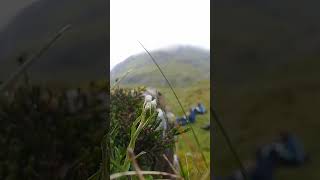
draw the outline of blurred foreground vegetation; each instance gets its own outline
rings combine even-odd
[[[97,170],[101,156],[100,142],[106,130],[106,111],[105,106],[107,87],[100,86],[92,84],[86,88],[73,89],[53,88],[37,85],[31,86],[22,86],[13,91],[2,94],[0,104],[0,179],[8,180],[23,179],[52,179],[56,180],[63,179],[86,179]]]

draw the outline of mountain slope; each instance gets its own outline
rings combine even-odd
[[[183,86],[190,85],[196,82],[203,80],[209,80],[210,76],[210,53],[209,51],[190,46],[176,46],[165,49],[161,49],[156,51],[151,52],[151,53],[165,74],[172,83],[177,86]],[[132,72],[120,83],[127,84],[139,84],[157,86],[161,86],[166,84],[165,80],[155,65],[151,60],[149,55],[145,53],[141,53],[128,58],[124,61],[113,68],[110,74],[111,76],[111,82],[125,74],[128,70],[132,69]]]
[[[222,85],[238,85],[248,83],[256,82],[259,77],[269,74],[275,69],[281,70],[283,65],[285,66],[293,62],[302,62],[306,58],[319,57],[320,25],[319,21],[320,13],[317,9],[320,1],[311,0],[307,0],[303,2],[295,0],[231,0],[218,0],[213,2],[213,25],[214,29],[213,34],[213,44],[215,55],[215,79]]]
[[[95,79],[103,79],[106,72],[107,57],[106,50],[107,46],[108,24],[106,21],[107,12],[106,8],[107,2],[98,0],[93,0],[89,1],[83,0],[41,0],[24,9],[0,34],[0,79],[7,78],[10,73],[17,67],[16,57],[25,52],[29,54],[35,53],[38,49],[54,35],[59,29],[68,24],[72,24],[72,29],[64,35],[64,37],[58,42],[37,62],[32,67],[29,71],[34,81],[47,81],[52,80],[75,81]]]
[[[317,9],[319,1],[309,0],[303,1],[291,0],[218,0],[214,2],[213,19],[215,29],[213,33],[215,58],[213,71],[214,89],[214,103],[223,121],[224,127],[227,131],[243,163],[254,161],[257,147],[272,142],[280,131],[289,131],[297,135],[305,146],[305,150],[312,157],[312,161],[298,168],[280,168],[275,171],[276,179],[286,180],[307,179],[320,179],[320,174],[318,170],[320,162],[319,144],[314,143],[314,137],[319,136],[319,118],[318,107],[320,103],[319,78],[320,57],[319,52],[320,32],[319,13]],[[216,133],[214,147],[217,147],[214,155],[214,165],[217,175],[227,176],[239,168],[227,147],[223,136],[218,129]]]

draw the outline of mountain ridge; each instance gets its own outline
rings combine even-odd
[[[200,48],[195,46],[185,45],[175,45],[169,47],[157,49],[150,52],[163,71],[173,83],[175,85],[180,86],[184,86],[193,84],[197,82],[205,79],[210,80],[210,51],[205,49]],[[142,52],[131,56],[126,59],[118,64],[111,70],[110,75],[111,82],[120,77],[128,71],[133,69],[133,72],[129,73],[127,77],[121,82],[124,84],[141,84],[154,86],[155,85],[166,85],[164,79],[155,65],[152,61],[150,56],[146,53]]]

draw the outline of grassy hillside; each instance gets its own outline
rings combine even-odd
[[[163,71],[173,84],[179,86],[189,86],[196,82],[203,80],[208,80],[210,76],[210,55],[209,51],[190,46],[178,46],[166,49],[162,49],[155,51],[151,52],[157,62],[163,70]],[[113,68],[110,74],[111,78],[111,82],[120,77],[128,71],[132,69],[132,71],[121,83],[125,84],[153,86],[162,86],[167,84],[157,68],[150,58],[149,54],[141,53],[130,57],[124,61]]]
[[[210,132],[200,128],[206,125],[210,122],[210,114],[206,113],[205,115],[200,115],[196,116],[196,123],[192,124],[195,133],[199,140],[201,145],[201,149],[199,150],[196,142],[191,132],[189,132],[183,136],[179,137],[177,147],[177,152],[183,165],[187,168],[185,157],[188,153],[191,153],[193,157],[187,156],[188,165],[188,169],[190,174],[191,179],[198,177],[199,179],[199,170],[201,173],[205,173],[205,165],[200,155],[201,150],[204,154],[207,162],[210,166]],[[210,81],[203,81],[196,83],[193,87],[187,88],[175,88],[176,92],[185,110],[188,111],[190,107],[195,107],[198,102],[202,102],[208,110],[210,107]],[[179,105],[172,92],[169,88],[158,88],[165,96],[168,104],[174,112],[176,116],[181,117],[183,113]]]
[[[213,33],[215,58],[213,71],[214,89],[214,104],[217,108],[224,124],[242,160],[246,163],[254,158],[257,146],[271,142],[281,130],[288,130],[298,135],[301,139],[312,160],[309,164],[297,169],[283,168],[278,169],[276,179],[287,180],[304,179],[319,179],[320,174],[317,170],[319,166],[320,155],[318,151],[319,147],[315,140],[319,133],[318,107],[320,102],[319,79],[319,53],[320,25],[318,21],[320,14],[317,8],[320,2],[312,0],[303,1],[271,0],[262,1],[250,0],[237,1],[233,0],[219,0],[214,2],[213,19],[215,29]],[[212,135],[215,140],[215,151],[211,156],[214,163],[216,175],[227,175],[237,168],[234,158],[228,149],[220,131]]]
[[[277,136],[280,131],[287,130],[296,134],[304,144],[307,152],[310,156],[311,162],[299,168],[281,168],[276,171],[276,179],[288,179],[292,180],[305,178],[308,179],[320,179],[320,174],[317,170],[320,164],[319,144],[314,141],[320,134],[318,130],[320,126],[318,115],[318,107],[320,104],[320,82],[318,78],[320,74],[317,67],[319,67],[319,61],[316,57],[315,59],[306,59],[302,62],[292,63],[277,70],[272,71],[271,75],[258,78],[254,83],[241,86],[237,88],[224,88],[221,86],[216,86],[214,96],[214,104],[220,113],[223,122],[242,160],[246,163],[254,159],[256,148],[261,145],[269,143]],[[221,132],[217,131],[212,135],[215,140],[215,153],[211,155],[214,162],[216,174],[223,175],[229,174],[238,167],[222,136]]]

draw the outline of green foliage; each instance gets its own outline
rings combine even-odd
[[[138,162],[142,169],[147,170],[151,170],[158,158],[162,158],[158,155],[163,153],[165,149],[173,147],[174,143],[173,136],[177,134],[177,130],[174,128],[166,134],[166,137],[162,138],[162,129],[156,130],[160,122],[155,120],[157,113],[153,110],[149,112],[143,109],[143,101],[142,92],[146,89],[142,87],[142,88],[129,89],[117,88],[111,92],[111,114],[111,145],[112,149],[111,156],[111,172],[119,172],[127,170],[128,163],[126,153],[128,147],[133,149],[136,155],[146,152],[138,158]],[[118,169],[125,163],[125,168]]]
[[[111,155],[106,158],[110,158],[110,173],[125,172],[123,171],[133,170],[127,151],[128,147],[133,150],[140,168],[144,170],[155,170],[157,161],[164,158],[160,155],[164,154],[165,150],[174,146],[174,136],[179,135],[178,128],[172,127],[163,138],[163,130],[157,128],[161,122],[157,120],[157,112],[153,109],[144,109],[143,104],[144,100],[142,94],[146,90],[145,87],[131,88],[120,88],[118,87],[111,90],[110,103],[110,130],[108,134],[110,142],[110,146],[106,151]],[[89,179],[103,179],[102,175],[106,168],[103,164],[96,174],[95,174]],[[152,179],[151,175],[148,179]],[[104,158],[102,162],[106,161]]]
[[[196,143],[194,138],[192,134],[187,127],[180,127],[179,131],[173,132],[175,134],[183,133],[184,134],[178,137],[176,145],[176,153],[180,159],[181,167],[181,177],[187,177],[187,171],[189,171],[190,179],[194,179],[201,178],[206,172],[205,165],[201,157],[199,152],[196,147]],[[192,107],[196,106],[199,101],[203,103],[208,110],[210,107],[210,81],[204,80],[194,84],[192,87],[185,88],[183,87],[175,87],[175,90],[185,110],[187,110]],[[210,164],[210,134],[211,133],[200,128],[210,122],[210,113],[206,113],[205,115],[197,116],[197,122],[191,125],[193,128],[200,142],[201,146],[201,151],[204,153],[207,163]],[[184,115],[172,92],[167,86],[161,86],[159,85],[155,87],[166,97],[166,103],[170,108],[173,113],[178,117]],[[187,168],[184,156],[189,153],[193,155],[187,159],[191,162],[189,162],[188,169]],[[129,89],[136,87],[138,85],[121,85],[126,87]],[[143,158],[144,156],[140,157]]]
[[[35,87],[21,88],[14,93],[14,100],[10,101],[2,97],[0,104],[0,124],[1,128],[0,135],[0,179],[8,180],[21,179],[50,179],[59,180],[64,178],[71,179],[85,179],[97,170],[97,163],[101,157],[101,152],[99,142],[105,131],[105,119],[100,116],[103,112],[99,110],[98,106],[94,106],[75,114],[70,114],[66,113],[63,103],[65,100],[62,95],[62,91],[57,90],[53,91],[53,98],[49,101],[40,95],[46,90],[41,87],[33,86]],[[54,105],[54,102],[59,103]]]

